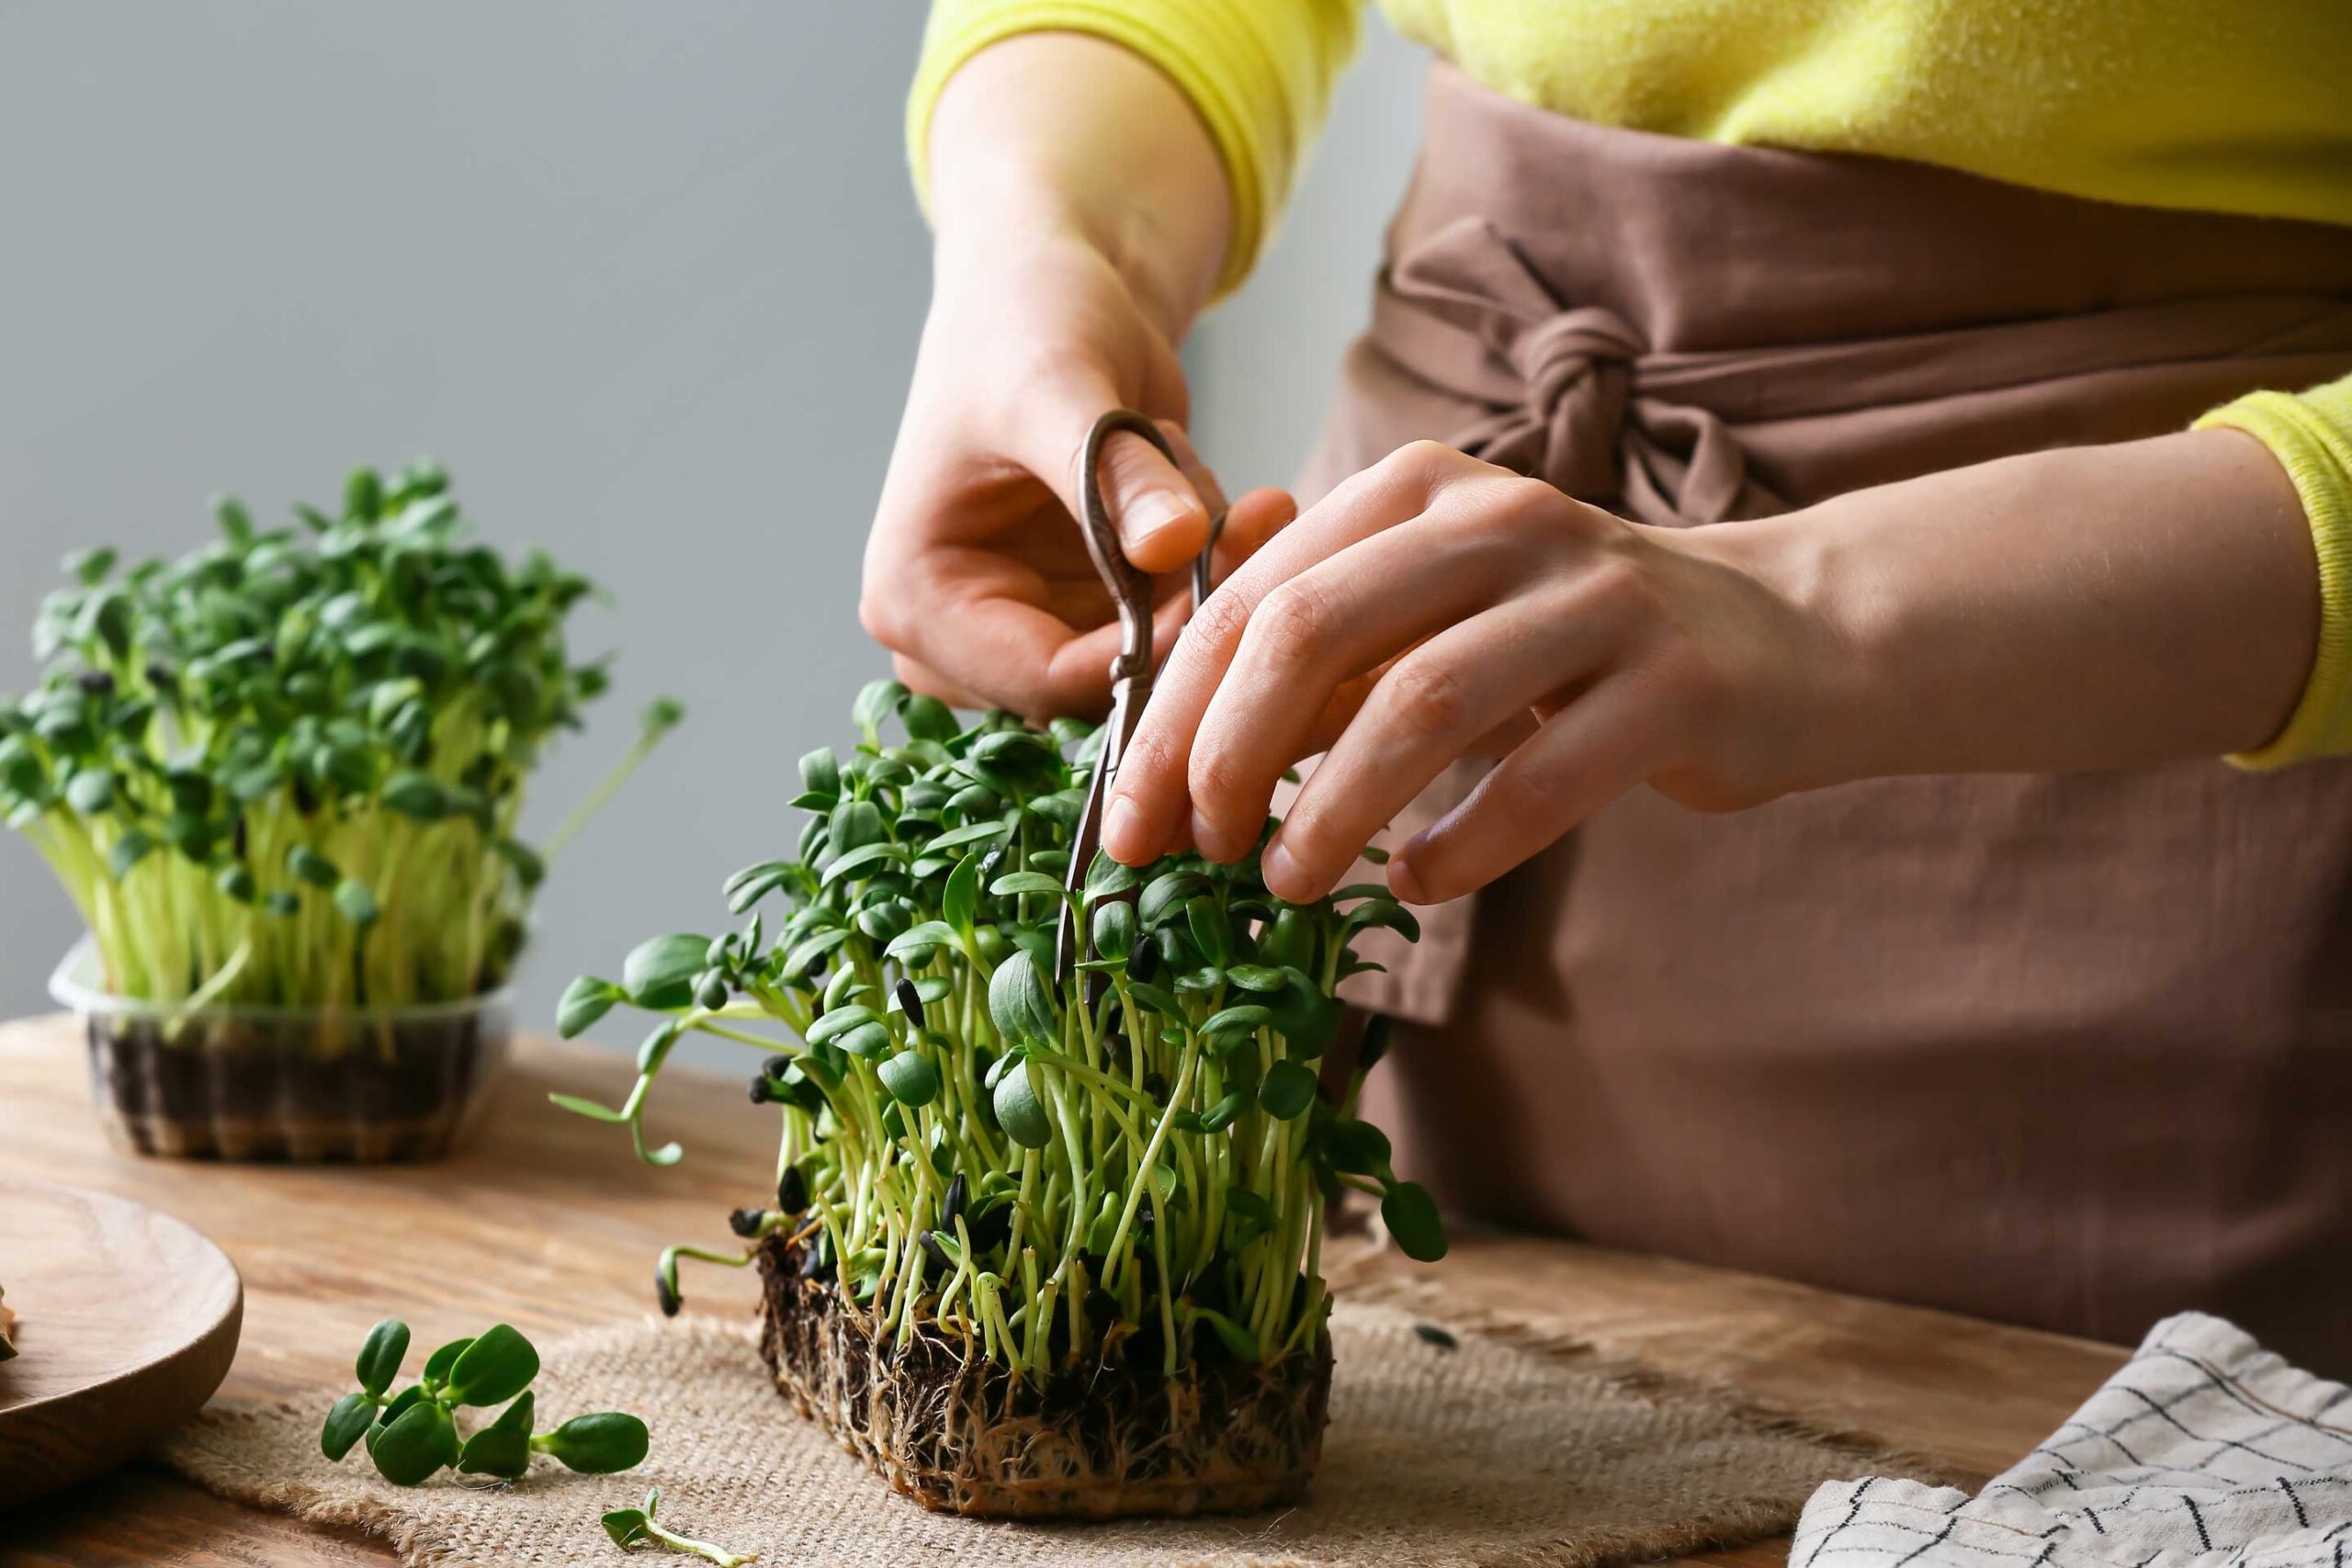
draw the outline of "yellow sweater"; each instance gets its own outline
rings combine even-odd
[[[1492,88],[1587,121],[1713,141],[1905,157],[2074,195],[2141,205],[2352,222],[2352,0],[1381,0],[1392,23]],[[977,50],[1016,32],[1080,30],[1123,43],[1158,64],[1190,97],[1222,155],[1234,197],[1233,232],[1221,288],[1245,278],[1354,41],[1359,0],[936,0],[909,110],[910,151],[921,186],[931,107],[949,74]],[[2312,528],[2324,591],[2320,652],[2308,688],[2286,730],[2244,763],[2265,766],[2352,750],[2352,378],[2297,395],[2268,391],[2235,401],[2198,423],[2239,427],[2265,441],[2293,477]]]

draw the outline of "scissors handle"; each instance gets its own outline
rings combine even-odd
[[[1100,466],[1102,449],[1110,435],[1125,431],[1148,442],[1173,464],[1179,461],[1171,445],[1154,421],[1135,410],[1114,409],[1100,416],[1089,431],[1080,452],[1080,526],[1091,557],[1116,604],[1122,629],[1122,648],[1111,665],[1112,707],[1077,827],[1064,885],[1072,897],[1065,901],[1057,927],[1056,974],[1064,978],[1091,947],[1091,931],[1079,929],[1073,910],[1100,845],[1102,811],[1107,792],[1150,694],[1155,666],[1152,580],[1126,558],[1102,493]],[[1209,540],[1192,565],[1192,609],[1196,612],[1212,589],[1212,557],[1226,519],[1222,509],[1212,516]]]

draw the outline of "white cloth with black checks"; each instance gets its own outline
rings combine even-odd
[[[2352,1568],[2352,1391],[2291,1367],[2226,1321],[2187,1314],[2159,1322],[2130,1360],[2041,1446],[1976,1495],[1883,1477],[1828,1483],[1804,1507],[1791,1551],[1790,1568]]]

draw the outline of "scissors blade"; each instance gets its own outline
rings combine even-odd
[[[1113,711],[1104,727],[1104,740],[1089,784],[1074,835],[1070,861],[1065,878],[1066,897],[1057,922],[1056,975],[1066,978],[1091,943],[1078,933],[1076,910],[1083,899],[1085,882],[1101,845],[1102,820],[1108,792],[1127,743],[1131,739],[1148,694],[1148,683],[1125,681],[1114,687]]]
[[[1055,976],[1065,980],[1091,947],[1091,930],[1080,929],[1076,914],[1099,845],[1106,795],[1151,694],[1155,661],[1151,581],[1125,558],[1101,491],[1099,466],[1102,448],[1111,434],[1125,431],[1149,442],[1174,464],[1174,449],[1154,421],[1135,411],[1115,408],[1101,416],[1088,433],[1080,451],[1081,527],[1091,558],[1118,608],[1123,632],[1122,649],[1111,665],[1113,705],[1078,824],[1064,885],[1068,895],[1057,922]],[[1195,613],[1212,590],[1212,555],[1226,521],[1222,508],[1212,517],[1208,541],[1191,567],[1191,608]],[[1133,891],[1118,897],[1132,901]]]

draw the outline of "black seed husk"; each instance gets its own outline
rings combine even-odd
[[[658,1269],[655,1279],[657,1300],[663,1316],[675,1316],[681,1309],[682,1300],[679,1294],[663,1275]]]
[[[1002,1203],[978,1212],[967,1219],[966,1230],[976,1252],[987,1253],[1009,1238],[1012,1206]]]
[[[1415,1334],[1422,1340],[1442,1349],[1450,1350],[1458,1348],[1458,1340],[1451,1332],[1441,1326],[1430,1323],[1418,1323],[1413,1325]]]
[[[739,1208],[729,1212],[729,1227],[737,1236],[748,1238],[755,1235],[765,1220],[765,1212],[758,1209]]]
[[[801,1168],[796,1165],[787,1167],[777,1183],[776,1208],[788,1216],[797,1216],[808,1208],[806,1179]]]

